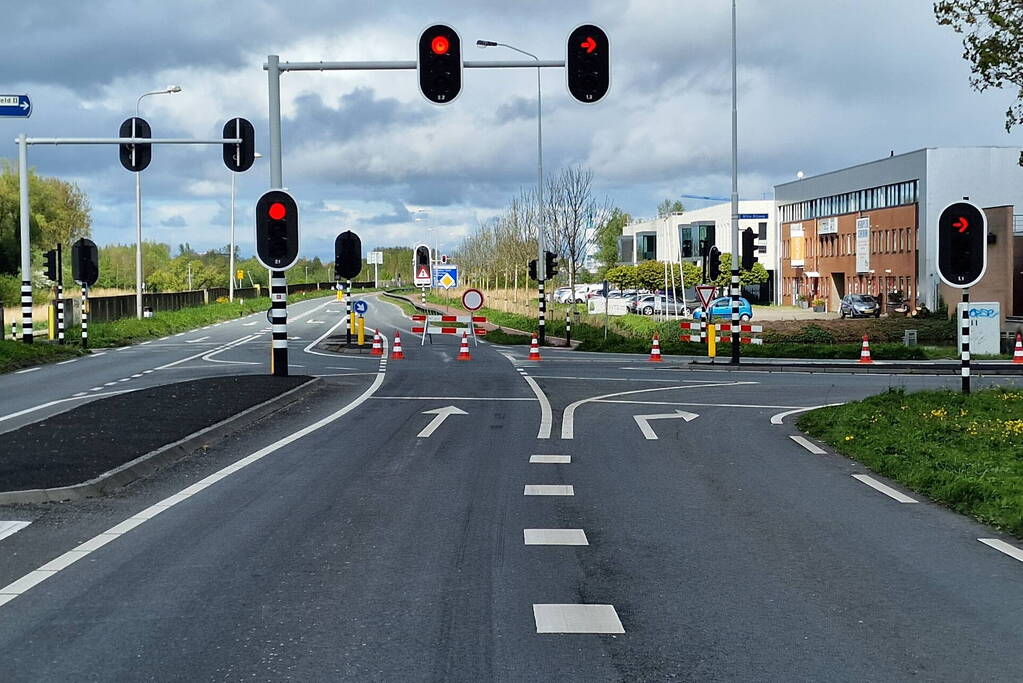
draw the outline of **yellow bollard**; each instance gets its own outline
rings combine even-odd
[[[360,316],[358,318],[358,345],[360,346],[364,345],[365,341],[365,322],[364,317]]]
[[[356,315],[353,311],[349,315],[349,324],[348,331],[356,331]]]
[[[56,331],[55,304],[51,304],[47,306],[48,316],[48,338],[53,341],[57,336]]]
[[[336,295],[336,299],[339,303],[343,301],[344,293],[342,290],[337,290]]]
[[[707,331],[708,357],[712,358],[716,357],[716,326],[713,324],[707,324]]]

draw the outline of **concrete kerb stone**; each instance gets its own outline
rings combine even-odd
[[[808,373],[903,374],[935,375],[939,376],[950,375],[958,376],[959,364],[931,364],[927,365],[877,361],[869,366],[862,365],[853,360],[845,364],[807,363],[797,362],[783,364],[777,363],[766,363],[744,362],[737,366],[726,363],[716,363],[693,361],[686,365],[674,366],[680,369],[699,369],[733,371],[799,372]],[[988,375],[1023,375],[1023,368],[1007,362],[999,365],[985,365],[975,366],[974,374],[979,376]]]
[[[0,492],[0,504],[75,501],[99,496],[149,475],[164,466],[179,460],[193,452],[202,445],[209,445],[242,429],[295,402],[322,383],[321,378],[312,378],[307,382],[174,442],[152,451],[81,484],[51,488]]]

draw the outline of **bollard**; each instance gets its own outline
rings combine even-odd
[[[360,347],[364,345],[365,341],[365,321],[363,316],[358,316],[358,344]]]

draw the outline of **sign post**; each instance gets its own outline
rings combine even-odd
[[[700,330],[701,340],[709,340],[708,333],[708,320],[710,313],[710,304],[716,291],[716,286],[712,285],[697,285],[695,289],[703,307],[703,314],[701,317],[701,326]]]

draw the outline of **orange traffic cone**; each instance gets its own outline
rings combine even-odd
[[[467,337],[467,333],[463,331],[459,353],[456,360],[466,361],[471,360],[471,356],[469,350],[468,340]]]
[[[374,334],[371,352],[370,355],[373,356],[382,356],[383,354],[381,339],[378,331],[374,333]]]
[[[659,334],[655,333],[653,337],[651,350],[649,359],[648,360],[652,362],[660,362],[662,361],[660,348],[659,343]]]
[[[400,332],[396,330],[394,338],[394,346],[390,358],[393,359],[404,359],[405,357],[402,349],[400,336]]]
[[[541,359],[539,352],[538,340],[536,334],[533,334],[531,341],[530,347],[530,351],[527,359],[530,360],[540,361]]]
[[[873,362],[871,356],[868,339],[867,335],[864,335],[863,338],[859,363],[864,364],[870,364]]]
[[[1015,343],[1014,353],[1012,362],[1018,364],[1023,363],[1023,335],[1019,332],[1017,332]]]

